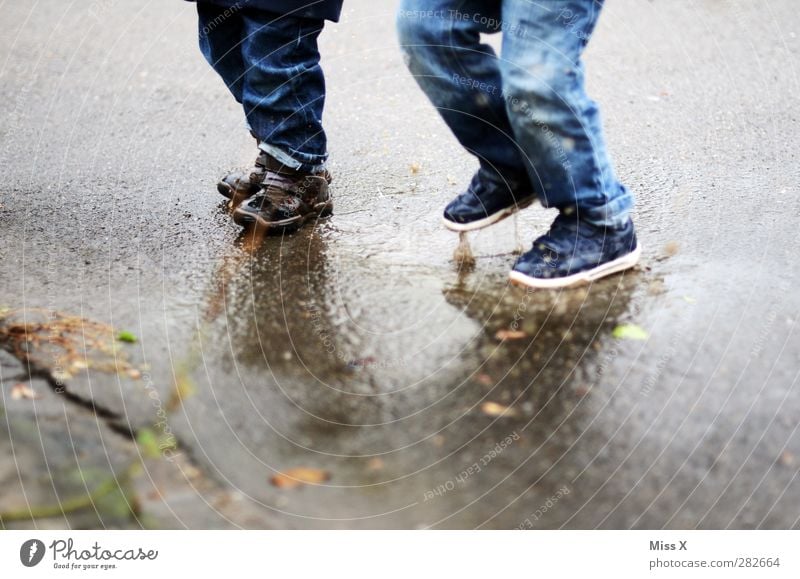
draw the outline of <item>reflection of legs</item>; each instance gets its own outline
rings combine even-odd
[[[515,143],[505,107],[498,59],[491,47],[481,42],[480,33],[498,32],[490,23],[500,21],[499,3],[479,0],[404,0],[398,16],[398,32],[410,71],[461,144],[480,161],[481,169],[467,192],[445,210],[445,223],[454,230],[476,229],[494,222],[508,214],[520,199],[515,195],[526,199],[532,193],[522,159]]]
[[[542,4],[504,0],[503,5],[503,19],[509,31],[504,34],[501,68],[508,112],[517,142],[523,151],[531,178],[545,205],[559,208],[576,207],[581,218],[597,225],[623,226],[627,221],[634,199],[616,177],[605,144],[597,104],[586,95],[581,55],[597,21],[602,3],[597,1],[577,0],[557,0]]]
[[[239,15],[227,13],[225,9],[211,4],[200,2],[197,6],[199,22],[199,38],[201,51],[208,62],[221,77],[237,101],[241,104],[243,97],[243,88],[245,68],[241,53],[241,48],[243,28]]]
[[[278,16],[264,11],[244,9],[241,13],[244,26],[242,54],[247,69],[243,90],[243,103],[246,115],[263,151],[287,167],[307,173],[320,172],[327,157],[325,133],[322,126],[322,116],[325,98],[325,83],[316,41],[325,22],[287,16]]]

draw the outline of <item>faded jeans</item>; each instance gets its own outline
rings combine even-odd
[[[247,121],[262,150],[289,167],[307,172],[320,172],[327,158],[327,141],[322,125],[322,116],[325,99],[325,85],[317,44],[318,37],[324,26],[324,21],[279,15],[251,8],[227,9],[200,1],[198,5],[200,46],[203,55],[221,77],[237,101],[243,105]]]
[[[586,94],[581,56],[593,31],[603,3],[596,0],[403,0],[398,17],[398,32],[410,71],[464,148],[479,159],[484,177],[514,190],[533,190],[545,207],[578,209],[579,217],[597,225],[620,226],[627,221],[634,202],[632,194],[618,181],[606,148],[597,104]],[[481,34],[502,33],[502,49],[499,57],[491,47],[481,41]]]

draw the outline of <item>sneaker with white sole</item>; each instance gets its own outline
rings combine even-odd
[[[523,191],[521,187],[530,187],[527,177],[518,181],[498,182],[489,178],[484,170],[479,170],[473,178],[467,190],[448,204],[444,210],[443,223],[450,230],[460,232],[477,230],[494,224],[530,205],[536,200],[536,195],[531,191]]]
[[[587,284],[602,278],[635,267],[640,257],[641,251],[632,221],[628,220],[624,226],[617,228],[597,226],[577,218],[577,211],[570,214],[560,213],[547,234],[540,237],[533,243],[533,248],[518,259],[510,274],[511,283],[538,289],[555,289],[572,287]]]

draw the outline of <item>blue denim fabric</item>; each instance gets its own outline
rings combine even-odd
[[[545,207],[576,208],[580,218],[599,226],[624,227],[633,206],[633,196],[617,179],[605,145],[597,104],[585,94],[582,56],[603,5],[600,0],[403,0],[397,21],[400,39],[410,70],[461,144],[479,159],[483,169],[512,184],[525,175]],[[480,34],[503,33],[501,55],[482,42]]]
[[[321,123],[325,97],[325,82],[316,41],[323,28],[324,21],[277,15],[254,9],[229,10],[210,4],[198,3],[200,48],[204,56],[222,78],[236,100],[243,105],[248,124],[260,142],[260,148],[289,167],[308,172],[320,172],[327,158],[327,139]]]

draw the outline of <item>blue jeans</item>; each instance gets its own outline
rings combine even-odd
[[[201,2],[198,6],[200,47],[204,56],[221,77],[237,101],[242,104],[248,123],[262,150],[289,167],[307,172],[320,172],[327,158],[327,139],[321,123],[325,97],[325,80],[320,64],[317,40],[325,21],[278,15],[251,8],[225,8]]]
[[[603,0],[403,0],[397,21],[400,39],[410,71],[462,145],[480,160],[483,175],[509,187],[533,189],[545,207],[576,208],[581,218],[597,225],[620,226],[628,220],[634,197],[617,179],[605,145],[598,107],[585,93],[582,56],[601,10]],[[481,42],[481,35],[502,32],[502,50],[499,58],[491,47]]]

